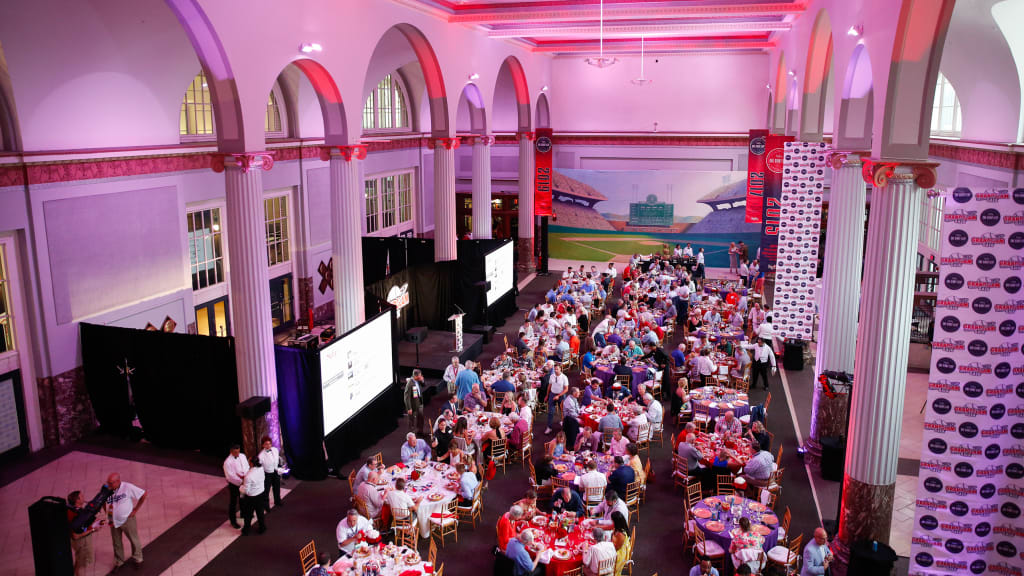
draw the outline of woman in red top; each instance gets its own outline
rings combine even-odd
[[[501,516],[497,524],[497,531],[498,545],[502,552],[506,551],[509,540],[516,536],[515,523],[523,518],[523,510],[519,505],[513,505],[510,510]]]

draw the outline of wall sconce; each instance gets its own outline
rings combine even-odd
[[[857,24],[859,25],[854,25],[849,28],[847,32],[848,35],[854,37],[860,37],[863,33],[863,25]]]
[[[302,53],[308,54],[314,52],[322,52],[322,46],[318,43],[305,43],[301,44],[299,48]]]

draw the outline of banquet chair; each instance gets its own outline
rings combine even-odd
[[[694,482],[687,485],[686,489],[687,495],[687,508],[692,509],[701,502],[702,492],[700,482]]]
[[[645,461],[644,468],[644,477],[648,482],[651,477],[652,473],[652,467],[650,461],[650,457]],[[646,499],[647,482],[646,481],[641,485],[640,494],[640,500],[641,504],[645,503]]]
[[[408,509],[396,508],[392,510],[392,529],[394,533],[394,541],[397,546],[408,546],[415,549],[418,544],[418,538],[419,534],[417,524],[412,515]]]
[[[735,379],[733,386],[736,391],[740,393],[749,393],[749,379],[746,375],[742,378]]]
[[[664,419],[663,421],[651,425],[650,441],[659,441],[659,446],[664,446]]]
[[[598,486],[587,487],[584,494],[584,503],[587,509],[588,515],[593,515],[594,511],[603,501],[605,488]]]
[[[573,482],[562,478],[559,476],[555,476],[551,478],[554,489],[565,488],[573,489]]]
[[[632,391],[632,375],[617,374],[614,378],[614,382],[620,384],[623,389]]]
[[[651,426],[648,422],[640,425],[638,428],[636,442],[638,453],[639,454],[646,450],[649,454],[650,448]]]
[[[491,440],[491,461],[497,466],[501,465],[502,473],[504,474],[506,470],[506,466],[508,458],[507,444],[507,440],[503,438],[499,439]]]
[[[735,495],[734,479],[732,475],[721,475],[717,475],[717,495]]]
[[[358,495],[354,496],[355,503],[355,507],[358,513],[372,522],[374,529],[380,532],[383,527],[381,514],[378,514],[375,518],[369,515],[365,499]]]
[[[641,482],[637,480],[627,485],[624,501],[629,512],[629,517],[627,521],[631,520],[635,513],[639,521],[639,508],[640,498],[639,498]]]
[[[456,509],[459,521],[467,519],[471,522],[475,531],[476,521],[482,518],[482,490],[483,486],[481,482],[476,488],[473,499],[469,506],[457,505]]]
[[[562,576],[582,576],[582,566],[577,566],[579,567],[562,572]]]
[[[312,540],[300,549],[300,563],[302,567],[303,574],[307,573],[310,569],[318,564],[315,540]]]
[[[759,497],[759,501],[764,505],[770,510],[774,510],[775,506],[777,502],[777,494],[769,491],[766,489],[761,489]]]
[[[532,454],[533,434],[532,430],[529,430],[522,440],[522,445],[516,453],[517,458],[525,465],[526,462],[531,462]]]
[[[784,514],[780,522],[778,532],[778,542],[784,543],[788,542],[789,532],[791,520],[791,512],[789,507],[787,506]]]
[[[773,464],[773,471],[778,470],[782,461],[783,449],[783,445],[780,444],[778,450],[777,455]]]
[[[769,563],[783,567],[787,572],[798,569],[798,562],[802,554],[801,550],[803,535],[801,534],[789,542],[788,546],[778,545],[769,550],[767,555]]]
[[[673,489],[680,487],[682,487],[687,490],[691,482],[691,480],[685,462],[675,453],[672,454],[673,466],[673,470],[672,474],[673,482]]]
[[[429,519],[431,534],[431,545],[434,546],[434,536],[439,537],[443,548],[445,544],[445,536],[449,534],[454,534],[456,544],[458,540],[457,532],[459,521],[457,510],[457,498],[453,498],[452,500],[445,504],[441,512],[432,514]]]
[[[767,490],[773,493],[777,494],[781,493],[782,488],[781,483],[785,468],[778,468],[772,472],[769,478]]]
[[[692,511],[689,507],[684,507],[684,519],[683,546],[684,554],[690,545],[690,539],[694,538],[694,533],[697,529],[696,522],[693,518]]]
[[[707,427],[711,423],[710,409],[707,405],[699,402],[693,404],[694,415],[692,421],[699,426]]]
[[[721,564],[722,571],[725,571],[725,564],[726,552],[724,548],[716,542],[707,540],[704,533],[701,529],[697,528],[693,533],[694,542],[692,550],[696,559],[700,559],[707,560],[713,564]]]
[[[373,459],[375,463],[379,466],[383,465],[383,457],[382,452],[378,452],[372,456]]]
[[[444,572],[444,563],[443,563],[438,567],[437,567],[434,573],[434,576],[443,576]]]
[[[437,548],[435,540],[431,539],[430,542],[428,555],[427,562],[433,565],[435,563],[437,555]]]
[[[348,476],[348,482],[350,489],[350,494],[355,495],[354,483],[358,470],[358,466],[353,468]]]
[[[602,560],[598,563],[596,574],[598,576],[614,576],[615,572],[615,565],[617,557],[613,556]]]

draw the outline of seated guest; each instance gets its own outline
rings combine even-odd
[[[599,518],[604,523],[611,523],[611,515],[615,512],[619,512],[628,519],[629,515],[628,507],[615,490],[610,489],[605,492],[604,499],[594,510],[594,516]]]
[[[689,576],[721,576],[717,568],[712,567],[711,562],[707,560],[701,560],[700,563],[692,567],[689,573]]]
[[[472,386],[470,394],[463,399],[463,405],[466,412],[486,411],[487,407],[487,399],[480,389],[480,385],[475,383]]]
[[[613,544],[609,541],[605,541],[603,529],[595,526],[592,530],[592,536],[595,542],[583,551],[583,573],[588,576],[598,576],[602,574],[607,574],[600,571],[601,563],[616,558],[617,552]]]
[[[498,545],[502,552],[506,551],[509,541],[516,536],[515,526],[516,522],[522,520],[524,516],[524,512],[522,508],[517,505],[513,505],[507,512],[500,517],[497,526],[497,531]]]
[[[538,485],[550,484],[551,478],[557,475],[557,473],[554,468],[553,459],[550,455],[545,455],[542,459],[540,463],[536,468],[536,481]]]
[[[552,508],[555,513],[570,512],[574,513],[579,517],[584,517],[586,514],[583,502],[579,494],[569,487],[564,487],[555,491],[552,500]]]
[[[597,434],[589,427],[582,427],[576,441],[573,451],[578,453],[584,450],[589,450],[593,451],[597,449]]]
[[[511,380],[511,371],[505,370],[502,374],[502,378],[494,383],[491,388],[495,395],[502,394],[509,392],[516,392],[516,385]]]
[[[596,378],[592,378],[584,390],[580,404],[585,407],[590,405],[595,399],[599,399],[602,397],[601,386],[601,381]]]
[[[602,473],[597,470],[597,462],[592,459],[587,461],[586,466],[586,472],[579,477],[579,487],[584,493],[591,488],[599,488],[603,490],[607,485],[607,477]]]
[[[609,489],[613,490],[618,494],[627,494],[627,486],[636,480],[635,473],[631,467],[626,465],[622,456],[615,456],[614,461],[615,467],[613,471],[609,476],[608,481],[608,485]]]
[[[615,430],[622,430],[622,423],[620,418],[609,405],[609,411],[599,420],[598,431],[603,435],[611,434]]]
[[[379,537],[379,533],[373,529],[373,523],[361,515],[354,509],[349,509],[345,518],[339,522],[336,530],[336,534],[339,551],[343,554],[347,556],[351,555],[355,547],[361,539],[373,540]]]
[[[624,456],[627,452],[627,446],[629,443],[629,439],[623,436],[621,427],[612,431],[612,438],[609,442],[609,454],[616,456]]]
[[[489,428],[481,437],[481,448],[483,456],[483,461],[486,468],[492,457],[493,442],[497,440],[501,440],[505,439],[505,434],[501,427],[501,420],[496,416],[492,416],[488,422]]]
[[[763,549],[764,537],[754,531],[750,520],[742,516],[739,521],[739,527],[729,532],[732,537],[729,549],[734,566],[748,565],[752,570],[760,570],[765,554]]]
[[[715,432],[721,436],[730,435],[739,438],[742,434],[742,423],[734,415],[734,411],[730,410],[725,413],[724,417],[717,420],[715,427]]]
[[[372,518],[376,518],[380,515],[384,500],[383,494],[375,487],[380,481],[380,473],[374,469],[370,474],[366,482],[358,487],[356,495],[361,498],[366,508],[365,512]]]
[[[447,420],[447,429],[451,431],[453,428],[455,422],[454,411],[448,409],[444,409],[438,416],[435,420],[432,431],[436,433],[439,425],[442,420]]]
[[[627,437],[636,442],[638,439],[640,427],[644,425],[649,425],[646,414],[638,405],[632,408],[633,413],[627,432]]]
[[[593,371],[595,367],[596,356],[595,356],[593,348],[588,348],[581,358],[581,364],[584,369],[589,371]]]
[[[525,394],[520,394],[517,399],[518,413],[520,419],[525,420],[527,427],[532,427],[533,419],[533,411],[528,404],[527,398]]]
[[[378,469],[378,465],[377,461],[373,456],[366,459],[364,464],[357,473],[353,482],[353,488],[356,488],[366,481],[370,473],[371,472]]]
[[[729,473],[729,465],[731,454],[729,450],[724,447],[720,448],[713,461],[711,468],[713,473],[718,474],[724,474]]]
[[[770,451],[771,447],[771,438],[760,420],[756,420],[751,423],[750,430],[746,436],[758,444],[762,449]]]
[[[442,462],[448,463],[449,459],[449,450],[453,437],[453,432],[450,427],[447,419],[443,418],[438,420],[438,425],[434,432],[432,446],[434,453],[435,461]]]
[[[526,340],[526,333],[524,329],[520,329],[518,336],[514,344],[516,350],[518,354],[523,355],[527,354],[531,350]]]
[[[330,576],[334,573],[331,569],[331,556],[325,552],[321,552],[317,558],[317,565],[313,566],[304,576]]]
[[[762,488],[767,487],[773,470],[774,459],[772,455],[769,451],[761,449],[760,445],[752,445],[752,449],[758,452],[754,456],[749,459],[744,467],[741,476],[752,486]]]
[[[694,446],[696,439],[694,433],[688,433],[684,441],[679,443],[677,449],[678,456],[685,461],[687,473],[692,476],[698,473],[700,469],[699,463],[701,459],[701,455]]]
[[[516,451],[523,449],[523,443],[529,432],[529,424],[527,420],[519,417],[517,413],[513,413],[508,416],[513,423],[513,428],[509,437],[509,445]]]
[[[472,504],[479,481],[474,473],[469,470],[463,462],[456,465],[456,471],[459,476],[459,505],[464,506],[469,506]]]
[[[646,414],[648,420],[651,425],[652,430],[659,428],[661,426],[663,418],[663,407],[660,401],[656,401],[651,393],[644,394],[643,400],[647,407]]]
[[[686,356],[686,343],[681,341],[676,349],[671,352],[671,357],[675,363],[675,367],[681,367],[685,364]]]
[[[517,410],[517,405],[514,392],[506,392],[501,403],[500,410],[503,416],[508,416]]]
[[[411,432],[406,435],[407,441],[402,445],[401,454],[401,459],[403,463],[410,464],[416,461],[429,461],[431,458],[431,449],[423,439],[418,439],[414,433]]]
[[[524,516],[528,518],[531,518],[537,514],[537,493],[532,488],[526,492],[523,498],[515,504],[521,509]]]
[[[531,553],[526,549],[533,544],[534,540],[532,531],[525,531],[516,537],[509,540],[506,551],[506,556],[514,563],[513,576],[543,576],[547,567],[539,565],[541,553],[546,548],[542,543],[538,545],[539,549],[535,557],[531,557]]]
[[[459,403],[456,397],[454,395],[450,396],[442,407],[441,412],[442,414],[446,414],[449,412],[453,415],[458,415],[461,411],[459,407]],[[452,418],[450,418],[450,424],[454,424],[455,420]]]
[[[634,470],[635,476],[642,484],[646,484],[646,475],[643,464],[639,456],[639,450],[637,444],[633,443],[629,443],[627,446],[628,465]]]
[[[418,505],[417,501],[408,495],[405,491],[406,482],[404,478],[398,478],[395,483],[395,488],[387,493],[385,497],[385,502],[389,505],[392,514],[394,518],[402,519],[410,515],[415,517]]]
[[[563,455],[566,451],[566,435],[563,430],[559,430],[556,434],[555,438],[545,444],[545,454],[557,458]]]
[[[628,517],[617,511],[611,514],[611,519],[613,528],[610,540],[614,546],[617,552],[617,556],[614,575],[621,576],[625,565],[632,555],[632,548],[633,544],[629,535]]]

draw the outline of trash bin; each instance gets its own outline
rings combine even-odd
[[[867,540],[862,540],[852,543],[850,550],[850,558],[847,573],[853,575],[869,574],[874,575],[886,575],[891,574],[897,558],[894,549],[884,543]]]
[[[803,341],[799,340],[787,340],[784,346],[783,365],[786,370],[799,371],[804,369],[804,349],[805,345]]]

